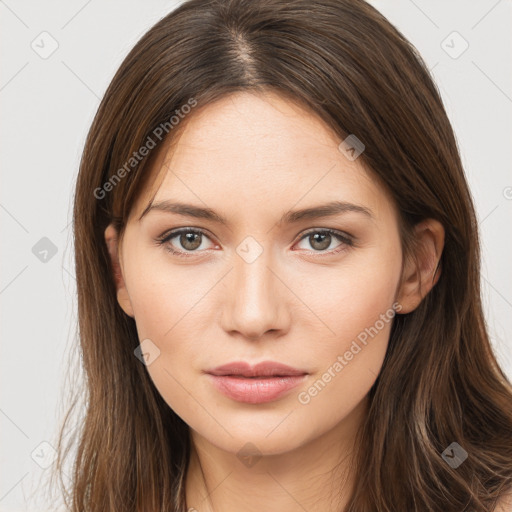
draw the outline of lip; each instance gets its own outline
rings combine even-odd
[[[241,402],[255,404],[269,402],[278,399],[303,382],[308,374],[305,370],[298,369],[273,361],[265,361],[253,366],[245,362],[232,362],[206,371],[216,389],[233,400]]]
[[[294,368],[284,364],[272,361],[264,361],[253,366],[246,362],[238,361],[219,366],[210,370],[206,370],[206,373],[213,375],[220,376],[233,375],[245,377],[258,377],[281,376],[297,376],[307,374],[307,371]]]

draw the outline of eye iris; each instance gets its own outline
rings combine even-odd
[[[192,250],[196,249],[200,246],[201,242],[201,235],[197,233],[188,232],[190,233],[181,234],[180,239],[180,244],[187,250]]]
[[[310,235],[309,239],[312,247],[319,250],[324,250],[328,248],[330,244],[331,240],[331,235],[328,233],[316,233],[311,235]],[[315,246],[315,245],[319,240],[320,242],[320,246]]]

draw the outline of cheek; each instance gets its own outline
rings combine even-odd
[[[386,352],[393,320],[399,308],[395,302],[396,288],[400,277],[401,265],[400,253],[389,247],[387,251],[369,251],[366,256],[340,269],[338,274],[322,281],[316,280],[316,286],[306,282],[309,303],[322,321],[323,329],[316,328],[316,342],[313,351],[309,350],[310,360],[317,371],[298,399],[302,405],[313,405],[325,410],[325,414],[332,415],[332,421],[345,415],[366,395],[379,374]],[[319,290],[318,282],[326,283]],[[301,329],[308,329],[305,321]]]
[[[312,430],[318,433],[333,427],[349,415],[367,395],[379,375],[387,350],[390,332],[395,313],[389,294],[383,292],[380,297],[374,296],[352,302],[351,308],[355,313],[347,316],[346,311],[332,316],[329,321],[337,335],[329,339],[324,339],[310,353],[311,359],[318,371],[314,373],[303,388],[297,393],[296,400],[301,414],[310,421]]]
[[[127,286],[136,321],[139,334],[141,338],[153,338],[160,340],[172,339],[175,330],[180,330],[182,323],[187,324],[190,315],[194,316],[195,311],[207,294],[209,289],[215,282],[214,276],[209,279],[198,278],[193,266],[173,269],[163,249],[153,250],[145,251],[135,251],[126,266]]]
[[[156,388],[166,403],[189,425],[195,425],[205,421],[204,396],[197,388],[200,377],[196,370],[204,359],[206,334],[208,327],[208,319],[202,317],[201,313],[204,309],[204,300],[213,283],[194,280],[193,275],[187,276],[179,272],[172,275],[160,271],[156,266],[149,272],[140,273],[132,280],[130,292],[139,339],[145,343],[150,339],[149,346],[156,356],[146,368]]]
[[[146,368],[161,393],[167,389],[179,390],[179,383],[200,366],[204,359],[205,339],[212,320],[212,308],[208,306],[209,293],[219,279],[214,275],[199,277],[193,266],[172,271],[172,267],[165,258],[160,257],[156,258],[150,253],[145,261],[141,250],[140,253],[134,252],[126,267],[127,285],[134,313],[138,335],[141,342],[149,339],[158,358]]]
[[[329,350],[333,347],[342,347],[365,329],[372,325],[394,304],[401,270],[401,256],[394,246],[390,245],[382,249],[377,247],[358,254],[356,253],[336,268],[323,267],[310,272],[301,280],[300,295],[324,326],[317,329],[322,335],[326,349]],[[305,322],[301,328],[307,329]]]

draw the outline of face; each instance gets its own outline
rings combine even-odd
[[[396,208],[383,188],[363,166],[361,159],[350,160],[338,147],[341,141],[317,117],[288,100],[271,94],[261,96],[240,92],[194,111],[176,143],[154,163],[155,180],[140,197],[131,214],[118,250],[122,277],[117,297],[125,312],[135,318],[139,337],[148,354],[147,371],[166,402],[195,432],[221,449],[236,452],[249,441],[263,454],[276,454],[292,450],[325,434],[345,420],[365,398],[381,369],[399,296],[402,256]],[[264,361],[278,362],[299,370],[299,377],[214,377],[207,372],[226,363],[245,362],[254,365]],[[179,211],[172,203],[192,205]],[[139,218],[150,202],[155,206]],[[200,217],[191,214],[206,209]]]

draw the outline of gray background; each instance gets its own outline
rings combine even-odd
[[[1,312],[1,367],[0,424],[1,428],[0,511],[49,511],[43,484],[52,462],[52,448],[62,412],[64,376],[75,341],[76,306],[71,219],[73,189],[84,139],[100,99],[119,64],[133,45],[154,23],[180,3],[171,1],[71,0],[64,1],[0,0],[2,65],[0,79],[2,166],[0,201],[0,219],[2,231],[0,290]],[[512,1],[373,0],[373,4],[414,43],[432,70],[456,133],[467,175],[475,198],[481,230],[483,255],[483,296],[489,328],[498,359],[512,379],[512,280],[511,263],[512,177],[510,173],[512,132],[511,25]]]

